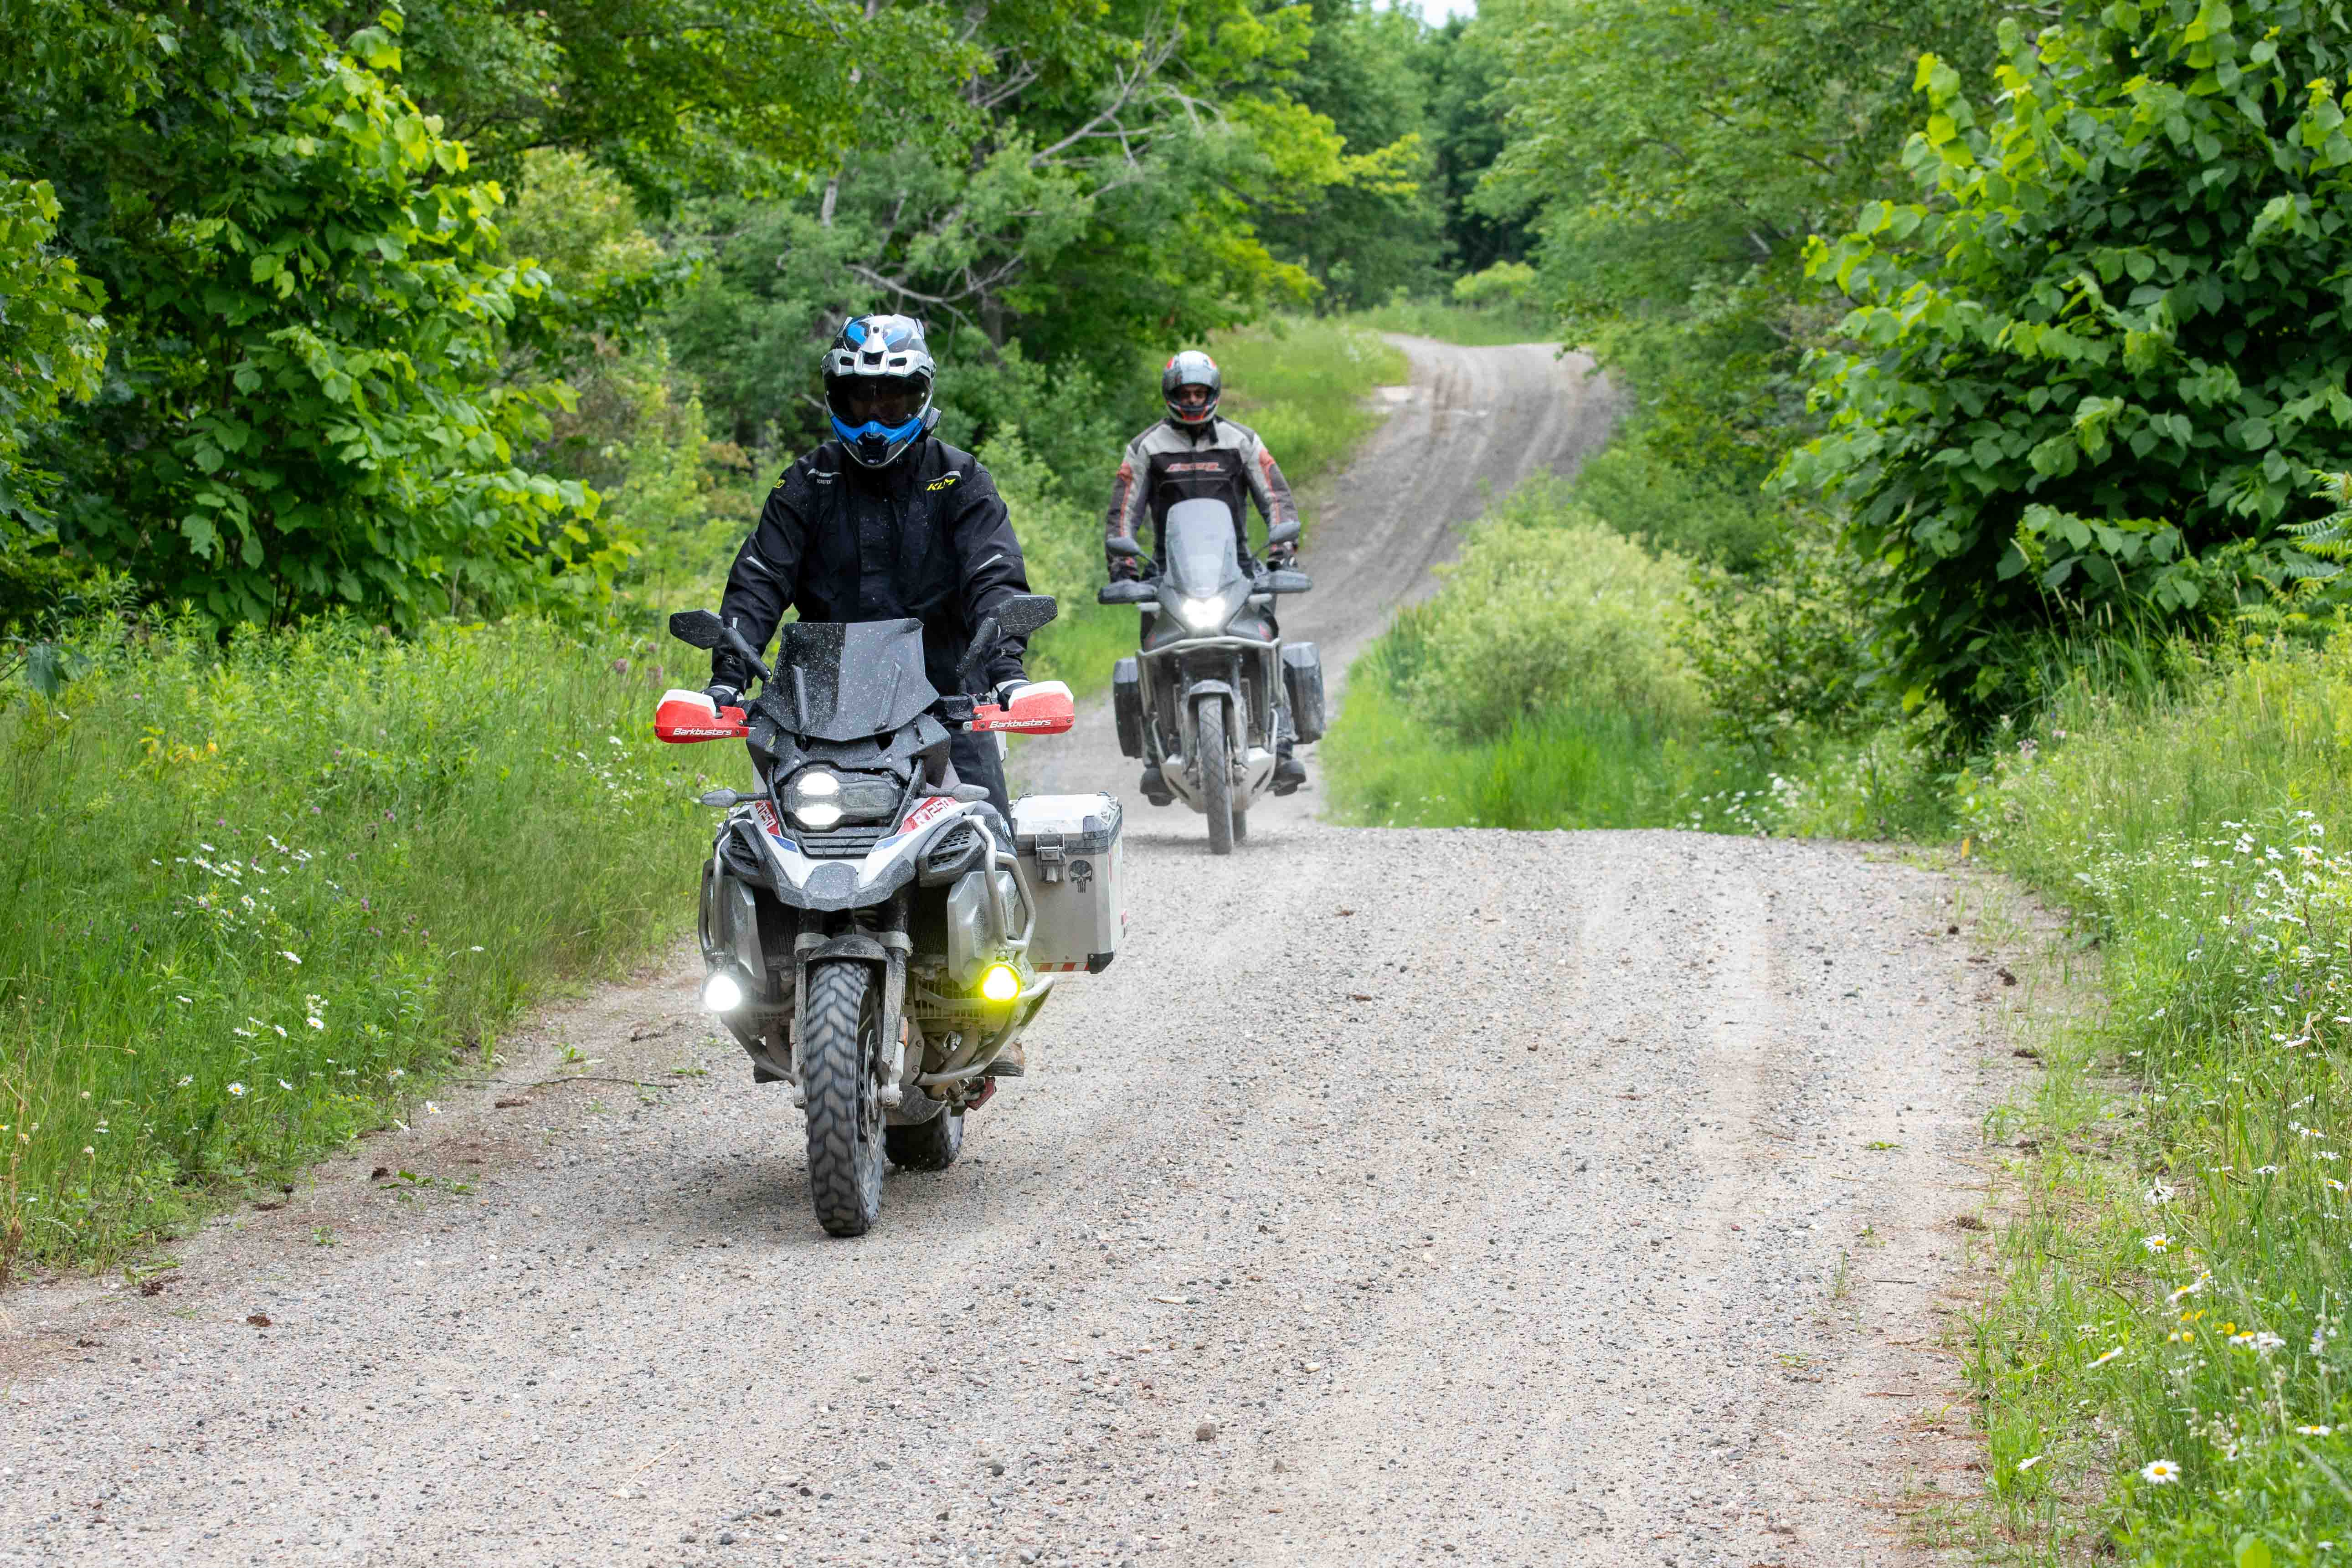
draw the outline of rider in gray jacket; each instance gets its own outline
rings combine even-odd
[[[1148,517],[1158,544],[1169,507],[1181,500],[1208,498],[1225,501],[1234,520],[1237,552],[1245,562],[1250,556],[1245,523],[1246,503],[1255,505],[1269,528],[1298,520],[1293,494],[1272,453],[1253,428],[1215,416],[1222,387],[1221,371],[1206,353],[1187,350],[1170,359],[1162,372],[1162,394],[1168,415],[1129,442],[1118,471],[1106,517],[1106,539],[1140,540],[1142,524]],[[1293,741],[1286,729],[1278,742],[1273,793],[1288,795],[1305,782],[1305,770],[1293,755]],[[1106,554],[1110,577],[1115,580],[1133,578],[1139,570],[1133,559]],[[1295,562],[1295,543],[1269,546],[1268,564],[1286,568]],[[1148,764],[1141,790],[1156,801],[1168,794],[1154,767]]]

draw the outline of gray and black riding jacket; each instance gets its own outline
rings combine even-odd
[[[1269,527],[1297,519],[1291,490],[1272,455],[1254,429],[1230,420],[1213,417],[1196,431],[1164,420],[1148,428],[1129,444],[1118,468],[1106,518],[1106,538],[1140,540],[1140,526],[1148,515],[1157,544],[1169,508],[1181,500],[1206,498],[1224,500],[1234,517],[1237,553],[1248,557],[1244,501],[1254,502]],[[1108,555],[1114,577],[1131,574],[1131,563]]]
[[[1004,506],[987,470],[972,455],[928,437],[886,468],[873,470],[850,460],[838,441],[826,442],[788,467],[768,497],[756,529],[739,552],[725,587],[719,614],[756,647],[764,648],[787,608],[797,607],[803,620],[845,623],[910,617],[923,622],[927,673],[938,691],[954,692],[956,670],[980,622],[1005,598],[1028,592],[1024,557]],[[1007,638],[981,676],[986,684],[1022,678],[1025,638]],[[751,673],[724,648],[713,652],[713,680],[741,688]]]

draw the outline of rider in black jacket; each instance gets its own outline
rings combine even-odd
[[[930,396],[935,372],[919,323],[908,317],[879,314],[846,322],[824,358],[824,380],[835,436],[787,468],[767,500],[756,529],[739,552],[726,584],[720,615],[754,647],[764,649],[788,606],[809,621],[852,622],[912,617],[923,622],[927,669],[934,688],[950,693],[974,628],[1004,599],[1028,591],[1022,552],[992,479],[975,458],[930,436],[938,416]],[[994,736],[957,731],[952,741],[952,762],[963,781],[982,785],[1009,819],[1010,808]],[[984,686],[1001,697],[1022,682],[1025,638],[1006,638],[983,671]],[[724,647],[714,652],[711,698],[722,706],[736,703],[751,672]]]

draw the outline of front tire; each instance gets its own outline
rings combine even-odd
[[[878,1215],[885,1152],[883,1113],[872,1066],[880,1027],[880,997],[871,966],[856,961],[833,961],[811,966],[801,1069],[806,1092],[807,1160],[812,1201],[817,1221],[835,1237],[865,1235]]]
[[[1224,723],[1224,707],[1221,700],[1210,700],[1200,704],[1197,712],[1197,751],[1211,853],[1217,856],[1231,855],[1235,838],[1234,816],[1232,774]]]
[[[927,1172],[943,1171],[954,1163],[960,1153],[964,1133],[964,1115],[960,1111],[945,1110],[927,1121],[917,1125],[892,1125],[885,1129],[885,1146],[889,1160],[904,1170]]]

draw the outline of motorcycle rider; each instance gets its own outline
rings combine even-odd
[[[922,621],[927,673],[935,689],[952,694],[973,631],[1003,600],[1028,591],[1024,555],[992,478],[975,458],[933,437],[935,367],[920,321],[901,314],[875,314],[848,320],[824,353],[821,369],[834,437],[786,468],[730,571],[719,613],[753,647],[764,650],[788,606],[809,621],[846,623],[911,617]],[[950,755],[961,781],[982,786],[1009,824],[1011,809],[994,735],[953,731]],[[1024,637],[1001,641],[983,672],[985,687],[1002,702],[1024,683]],[[724,647],[713,651],[710,699],[720,706],[738,705],[751,671]]]
[[[1249,560],[1245,501],[1255,504],[1269,528],[1298,520],[1293,494],[1275,458],[1255,430],[1215,414],[1222,389],[1221,371],[1206,353],[1188,349],[1168,360],[1160,378],[1166,417],[1137,436],[1128,446],[1117,473],[1106,518],[1106,540],[1139,540],[1140,523],[1148,514],[1158,540],[1170,507],[1179,501],[1203,498],[1222,500],[1234,516],[1238,556]],[[1276,795],[1289,795],[1305,782],[1305,770],[1293,755],[1294,742],[1286,714],[1277,743],[1277,763],[1271,787]],[[1171,798],[1154,764],[1146,763],[1141,792],[1159,805]],[[1136,561],[1106,553],[1111,579],[1132,580],[1139,572]],[[1288,542],[1269,546],[1266,562],[1273,567],[1289,567],[1296,560],[1296,544]]]

